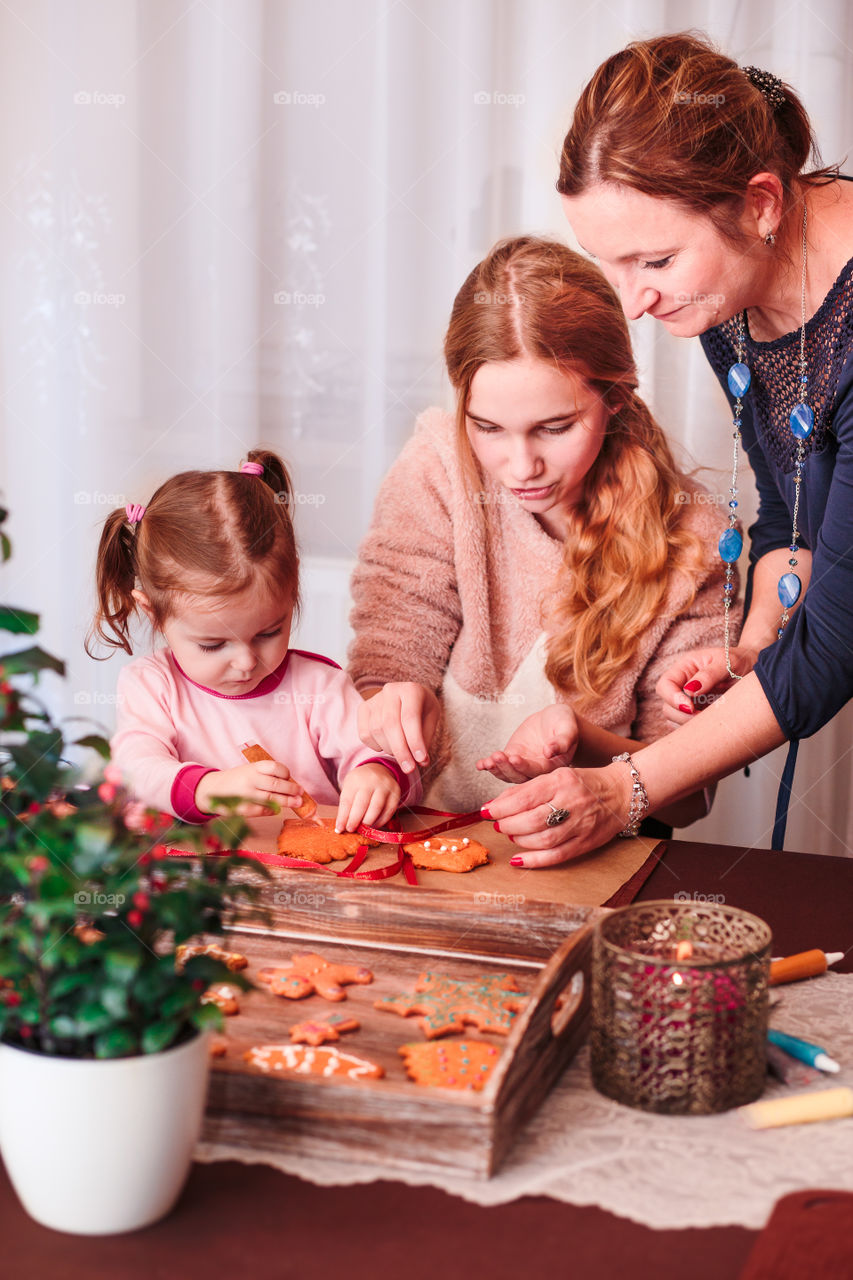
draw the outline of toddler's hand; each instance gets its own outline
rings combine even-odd
[[[226,770],[211,772],[203,776],[196,788],[195,803],[198,809],[206,813],[226,813],[227,809],[214,803],[213,797],[238,796],[244,798],[237,811],[243,817],[256,817],[270,814],[267,802],[273,801],[283,806],[293,808],[300,804],[302,797],[301,788],[292,780],[288,768],[275,760],[263,760]]]
[[[400,786],[390,771],[381,764],[371,762],[357,767],[348,774],[343,782],[335,824],[336,831],[355,831],[360,823],[370,826],[383,826],[392,816],[399,803],[401,792]]]

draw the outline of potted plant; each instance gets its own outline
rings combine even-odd
[[[64,670],[60,662],[34,646],[0,656],[0,1148],[18,1195],[33,1218],[56,1229],[89,1235],[126,1231],[156,1220],[171,1209],[185,1181],[201,1122],[209,1064],[208,1028],[222,1025],[220,1009],[202,999],[211,983],[226,981],[246,989],[250,984],[218,959],[202,954],[176,965],[175,947],[201,934],[218,934],[233,911],[246,909],[255,892],[244,869],[259,866],[233,854],[248,828],[234,815],[194,828],[147,810],[130,815],[127,798],[110,766],[96,774],[66,760],[72,744],[78,753],[105,752],[106,744],[93,735],[69,744],[31,689],[43,669]],[[0,630],[33,634],[39,625],[36,615],[0,605]],[[166,852],[173,847],[218,854],[200,859]],[[0,529],[0,556],[8,559],[9,543]]]

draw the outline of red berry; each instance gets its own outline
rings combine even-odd
[[[50,865],[48,858],[44,855],[35,855],[29,859],[28,865],[31,871],[36,874],[42,873],[48,870]]]
[[[145,852],[139,856],[138,862],[140,866],[145,866],[149,865],[152,860],[151,853]]]
[[[194,979],[191,985],[194,990],[203,990],[207,984],[203,980],[199,979]]]
[[[150,905],[150,897],[145,891],[137,891],[132,896],[132,901],[135,907],[139,908],[142,911],[147,910]]]
[[[21,1037],[25,1039],[29,1038],[32,1034],[32,1028],[28,1024],[24,1024],[20,1026],[19,1030]]]
[[[7,1006],[14,1007],[21,1004],[21,995],[16,991],[7,991],[4,995],[4,1000]]]
[[[115,799],[117,792],[116,786],[109,782],[103,782],[97,789],[98,797],[105,803],[110,803]]]
[[[151,854],[155,860],[162,860],[168,856],[168,852],[166,846],[158,844],[152,847]]]
[[[128,924],[133,928],[138,928],[142,925],[143,919],[143,913],[139,910],[134,909],[128,912],[127,919]]]
[[[7,681],[3,681],[0,685],[0,693],[7,696],[14,692],[13,688]]]
[[[32,815],[36,815],[41,812],[42,808],[41,804],[34,801],[28,805],[27,809],[27,813]]]
[[[154,817],[147,813],[141,821],[141,826],[144,831],[149,832],[154,831],[156,824]]]

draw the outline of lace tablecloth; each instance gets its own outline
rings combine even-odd
[[[778,1198],[792,1191],[818,1187],[853,1191],[853,1118],[765,1131],[751,1131],[737,1111],[706,1117],[670,1117],[649,1114],[617,1104],[598,1094],[590,1083],[588,1050],[585,1046],[520,1137],[498,1174],[488,1181],[386,1168],[380,1165],[332,1162],[246,1151],[218,1144],[202,1144],[195,1155],[201,1161],[232,1159],[248,1163],[263,1162],[321,1185],[364,1183],[383,1178],[415,1185],[433,1185],[481,1205],[499,1205],[526,1195],[544,1195],[576,1205],[593,1205],[659,1230],[734,1224],[760,1230]],[[778,989],[783,999],[772,1015],[772,1025],[821,1045],[843,1065],[840,1075],[824,1077],[813,1089],[853,1084],[853,975],[831,974]],[[769,1083],[765,1098],[792,1092],[775,1082]]]

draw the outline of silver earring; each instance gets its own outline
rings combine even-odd
[[[776,236],[772,231],[768,231],[764,237],[764,241],[765,245],[769,246],[773,246],[776,242]]]

